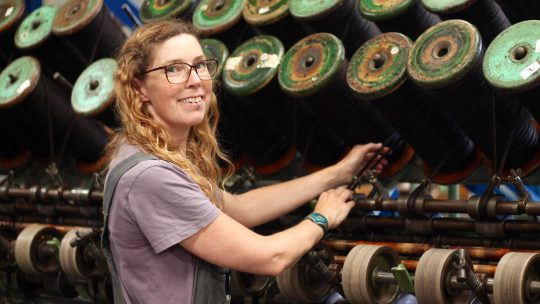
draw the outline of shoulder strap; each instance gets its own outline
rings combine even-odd
[[[109,174],[104,189],[103,205],[104,225],[101,240],[102,249],[107,261],[112,280],[113,287],[114,303],[117,304],[121,304],[125,303],[123,295],[121,283],[119,280],[117,272],[110,249],[110,245],[108,223],[109,214],[114,193],[119,180],[127,171],[142,161],[147,160],[158,159],[157,157],[140,152],[138,152],[124,160],[114,167]]]

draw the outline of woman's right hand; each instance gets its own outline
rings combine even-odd
[[[314,210],[314,212],[318,212],[326,217],[328,221],[329,229],[333,229],[337,227],[342,223],[349,213],[354,206],[354,201],[352,200],[353,192],[345,187],[338,187],[340,188],[331,189],[322,193],[319,197],[318,201]]]

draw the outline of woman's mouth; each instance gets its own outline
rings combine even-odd
[[[202,96],[195,96],[197,97],[192,97],[186,98],[179,100],[179,103],[186,104],[197,104],[201,103],[202,99]]]

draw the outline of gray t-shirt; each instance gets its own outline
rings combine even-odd
[[[113,197],[109,220],[111,251],[118,273],[126,303],[191,303],[196,257],[182,247],[178,243],[190,237],[215,220],[220,213],[219,209],[212,204],[192,178],[175,165],[162,160],[147,160],[138,164],[125,173],[119,181]],[[113,161],[112,166],[139,151],[135,146],[123,145]]]

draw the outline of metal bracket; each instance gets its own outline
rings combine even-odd
[[[520,176],[521,174],[521,169],[516,169],[518,170],[511,169],[511,174],[512,175],[508,176],[508,180],[513,184],[514,184],[520,195],[520,197],[517,203],[518,210],[521,214],[525,214],[526,212],[526,205],[528,202],[530,197],[530,193],[527,190]]]
[[[485,219],[487,215],[487,212],[488,204],[490,200],[494,195],[494,190],[499,188],[499,187],[501,183],[501,179],[499,175],[495,174],[492,178],[489,184],[487,189],[482,195],[479,201],[479,218],[477,219]]]
[[[415,290],[413,281],[409,273],[404,264],[400,263],[399,265],[391,268],[391,271],[394,276],[396,280],[397,284],[402,292],[414,294]]]
[[[458,270],[457,275],[457,281],[459,282],[466,283],[467,285],[473,292],[477,297],[480,302],[486,304],[491,303],[487,294],[485,282],[479,279],[476,275],[474,271],[473,264],[471,259],[464,249],[459,249],[454,256],[453,266]]]

